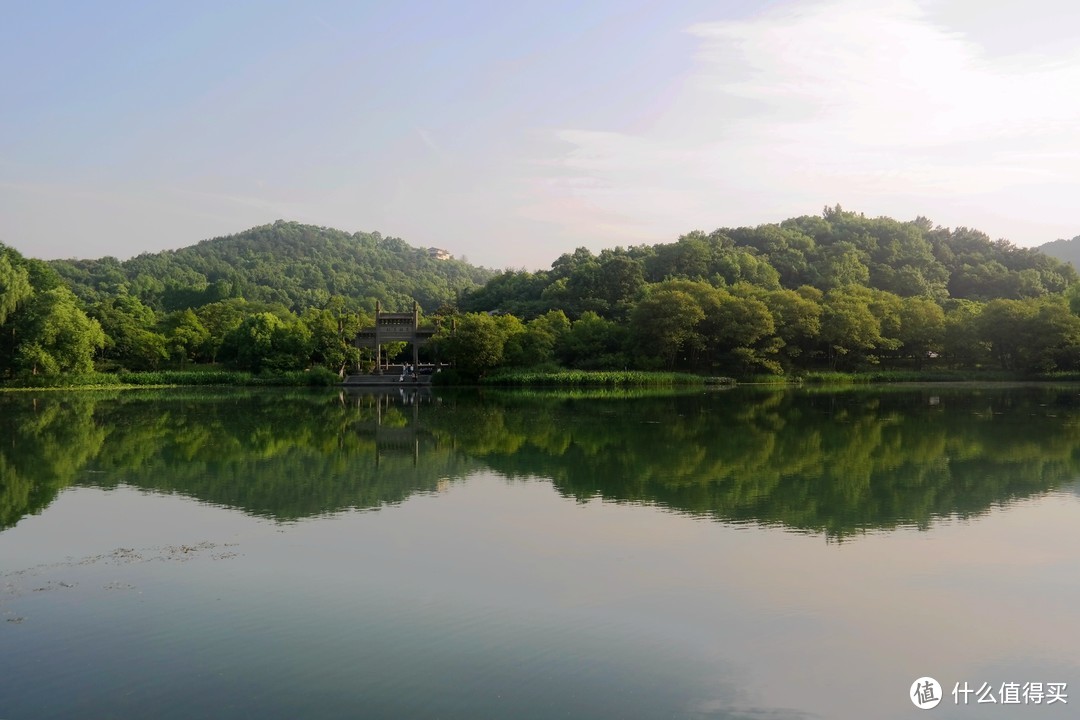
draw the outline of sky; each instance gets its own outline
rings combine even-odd
[[[943,227],[968,226],[1027,247],[1080,233],[1080,4],[1055,0],[670,0],[371,2],[334,0],[201,2],[0,0],[0,242],[38,258],[128,256],[179,247],[283,219],[351,231],[376,231],[494,268],[545,269],[565,251],[672,242],[685,232],[777,222],[832,206],[905,220],[924,215]]]

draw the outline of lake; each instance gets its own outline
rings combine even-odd
[[[1080,687],[1080,386],[930,386],[661,392],[239,391],[21,392],[0,397],[0,718],[716,718],[756,720],[911,718],[936,697],[931,716],[946,718],[1075,717]]]

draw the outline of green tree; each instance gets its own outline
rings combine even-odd
[[[567,366],[579,369],[593,370],[625,368],[630,361],[627,354],[628,334],[626,326],[604,318],[591,311],[585,313],[571,324],[570,329],[561,335],[556,347],[556,355]]]
[[[634,303],[642,291],[645,283],[642,264],[632,259],[627,254],[605,251],[601,256],[596,284],[596,296],[606,308],[607,316],[618,321],[625,321]]]
[[[972,300],[950,300],[944,319],[944,329],[942,345],[943,351],[949,362],[957,366],[975,368],[990,358],[989,342],[983,338],[980,317],[984,307],[983,303]]]
[[[0,326],[3,326],[7,319],[27,300],[31,297],[33,290],[27,270],[20,265],[12,263],[8,255],[12,252],[0,244]]]
[[[651,291],[634,308],[631,318],[631,330],[636,344],[645,362],[675,368],[678,359],[700,341],[695,328],[705,317],[704,311],[692,295],[680,290],[662,288]]]
[[[988,302],[979,319],[980,336],[990,345],[993,354],[1003,369],[1031,373],[1075,368],[1080,347],[1080,318],[1070,312],[1065,300],[1059,296],[1055,298],[1016,300],[999,299]]]
[[[823,251],[821,259],[818,264],[820,276],[820,285],[825,288],[834,288],[852,285],[859,286],[866,286],[869,281],[869,269],[863,260],[863,256],[853,244],[848,242],[841,242],[827,248]]]
[[[534,317],[550,308],[549,299],[541,296],[551,283],[551,274],[543,271],[535,273],[524,271],[507,270],[495,276],[482,286],[470,290],[464,293],[460,300],[461,310],[467,312],[481,312],[490,311],[507,312],[523,318]]]
[[[903,299],[896,294],[875,288],[858,288],[853,290],[868,298],[868,305],[872,313],[878,321],[880,336],[875,345],[879,356],[893,353],[902,346],[901,330],[903,307]]]
[[[13,336],[13,368],[34,375],[42,374],[81,373],[92,371],[94,353],[105,345],[105,336],[98,322],[88,317],[78,306],[75,296],[67,288],[59,287],[47,291],[36,293],[14,319]]]
[[[117,362],[126,367],[138,369],[154,369],[161,362],[168,359],[169,355],[164,335],[155,331],[156,317],[155,312],[137,298],[126,293],[104,298],[91,309],[90,315],[99,322],[106,336],[106,343],[101,355],[106,359]]]
[[[731,249],[720,253],[713,264],[715,270],[716,284],[733,285],[739,283],[748,283],[767,289],[776,289],[780,287],[780,274],[769,262],[766,258],[744,249]]]
[[[254,307],[243,298],[234,298],[228,300],[212,303],[199,308],[195,313],[201,324],[207,329],[208,337],[201,354],[212,363],[217,361],[220,352],[227,336],[239,327],[246,317],[262,310]]]
[[[812,281],[809,257],[814,256],[815,244],[813,239],[793,228],[786,228],[775,225],[762,225],[755,228],[740,228],[727,231],[736,244],[754,249],[759,252],[778,273],[780,282],[786,288],[794,288]]]
[[[876,348],[881,341],[881,324],[870,308],[871,297],[857,288],[850,286],[831,290],[825,295],[822,315],[820,338],[825,345],[830,366],[836,368],[841,362],[848,366],[855,366],[869,358],[869,353]]]
[[[168,349],[172,357],[179,360],[182,367],[186,362],[196,360],[210,339],[210,333],[190,308],[171,313],[165,320],[163,324]]]
[[[939,304],[925,297],[903,297],[899,315],[900,324],[898,338],[905,354],[914,360],[917,368],[921,369],[927,358],[932,354],[938,354],[942,351],[945,332],[945,313]]]
[[[713,253],[707,236],[699,230],[680,237],[677,242],[657,246],[645,269],[646,279],[651,282],[658,282],[668,279],[704,280],[709,277]]]
[[[350,312],[344,298],[337,296],[330,299],[325,307],[320,309],[310,308],[305,311],[301,319],[308,328],[312,336],[312,357],[315,362],[320,363],[342,375],[348,367],[356,365],[360,359],[360,350],[351,343],[357,334],[370,321],[363,315],[356,312]]]
[[[511,315],[493,316],[482,313],[468,313],[457,316],[454,329],[444,329],[436,338],[439,355],[450,361],[458,372],[469,379],[478,379],[488,371],[503,363],[508,342],[514,337],[525,332],[525,328],[519,319]]]
[[[805,288],[803,295],[794,290],[782,289],[765,292],[745,286],[739,286],[737,291],[751,294],[766,305],[774,322],[776,334],[783,344],[778,353],[778,359],[786,371],[792,370],[797,364],[807,362],[817,344],[821,328],[822,305],[820,301],[821,293],[814,288]]]
[[[505,351],[508,364],[524,367],[540,365],[554,361],[556,349],[571,327],[570,321],[561,310],[552,310],[528,322],[525,326],[525,332],[516,334],[509,340]]]
[[[773,317],[767,305],[759,299],[742,294],[733,294],[718,290],[718,303],[708,313],[701,323],[701,330],[706,334],[706,343],[714,348],[719,353],[721,368],[737,374],[750,373],[761,371],[780,373],[782,369],[775,356],[783,342],[776,336]]]
[[[989,346],[993,355],[1003,370],[1021,369],[1024,364],[1023,355],[1029,326],[1034,317],[1035,309],[1031,304],[1009,299],[996,299],[986,304],[979,317],[979,335]]]
[[[296,370],[306,368],[311,351],[311,333],[298,319],[284,320],[272,313],[262,312],[248,317],[234,330],[227,335],[222,348],[222,356],[232,360],[238,367],[255,372],[266,370]]]
[[[1080,319],[1070,311],[1065,301],[1059,296],[1050,296],[1037,299],[1038,308],[1032,325],[1029,329],[1030,344],[1025,348],[1028,354],[1026,361],[1027,368],[1039,372],[1049,372],[1057,370],[1073,370],[1080,367]]]

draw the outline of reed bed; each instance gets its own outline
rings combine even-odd
[[[581,370],[537,371],[510,370],[496,373],[483,378],[479,383],[486,386],[551,387],[641,387],[704,385],[707,381],[704,377],[687,373],[634,371],[585,371]]]

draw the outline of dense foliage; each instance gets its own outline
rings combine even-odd
[[[437,260],[426,249],[412,247],[400,239],[362,232],[353,233],[290,222],[280,221],[226,237],[211,239],[183,249],[140,255],[124,262],[108,257],[97,260],[67,260],[50,263],[85,303],[92,304],[117,295],[129,295],[157,312],[166,313],[239,298],[252,302],[279,305],[298,313],[312,307],[322,307],[334,296],[354,298],[367,310],[372,310],[377,299],[388,309],[408,310],[415,299],[428,311],[455,300],[459,293],[489,279],[491,272],[456,259]]]
[[[114,258],[44,262],[27,258],[0,244],[0,377],[38,384],[41,376],[84,375],[92,369],[153,371],[205,363],[223,363],[238,370],[280,374],[320,365],[339,372],[366,359],[351,343],[359,329],[369,323],[376,301],[391,311],[409,309],[415,300],[428,311],[454,302],[460,293],[488,279],[492,272],[455,259],[436,259],[428,251],[376,233],[350,233],[281,221],[232,236],[210,240],[180,250],[142,255],[122,263]]]
[[[377,300],[388,310],[405,310],[418,301],[428,320],[442,329],[422,357],[453,362],[458,380],[472,382],[498,370],[681,371],[713,376],[799,375],[824,371],[992,369],[1023,375],[1080,370],[1080,285],[1073,267],[1036,250],[1022,249],[969,228],[946,229],[921,218],[909,222],[867,217],[837,208],[775,224],[689,233],[673,243],[563,254],[544,271],[509,270],[497,275],[459,260],[437,258],[398,239],[281,222],[174,251],[142,255],[124,262],[112,259],[42,263],[0,246],[0,378],[22,383],[33,377],[105,371],[154,371],[212,364],[252,373],[281,374],[321,366],[339,374],[374,364],[372,356],[351,344],[359,329],[370,324]],[[387,359],[405,349],[400,343],[387,347]]]
[[[93,354],[105,345],[106,337],[100,324],[85,313],[72,293],[48,265],[38,260],[23,258],[19,253],[0,245],[0,374],[22,373],[29,376],[87,372],[93,368]]]
[[[446,356],[468,362],[477,376],[495,367],[555,363],[574,369],[660,369],[743,376],[886,367],[921,370],[927,367],[994,368],[1025,374],[1080,368],[1080,299],[1073,267],[1037,251],[1019,248],[969,228],[938,228],[924,218],[905,222],[847,212],[836,206],[819,217],[798,217],[777,224],[689,233],[674,243],[605,250],[596,255],[583,247],[556,260],[548,272],[507,271],[463,297],[460,306],[470,343],[447,339]],[[499,321],[483,320],[480,314],[495,314]]]

